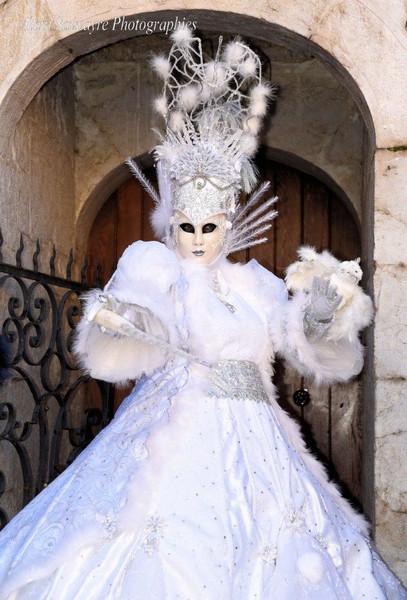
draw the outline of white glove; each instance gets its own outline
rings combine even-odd
[[[95,290],[92,301],[89,301],[84,314],[88,321],[97,323],[102,333],[107,335],[114,339],[121,339],[126,335],[127,327],[129,323],[143,332],[154,331],[154,335],[158,335],[164,339],[168,340],[168,332],[159,319],[147,308],[136,304],[118,300],[115,296],[107,292],[98,292]],[[116,318],[110,318],[108,312],[112,313]]]
[[[336,291],[336,287],[331,285],[328,279],[324,279],[319,277],[315,277],[312,282],[310,298],[305,308],[305,312],[303,320],[304,326],[304,332],[307,338],[311,340],[316,340],[322,337],[331,324],[335,311],[341,302],[342,298]]]
[[[112,294],[104,293],[100,293],[92,303],[87,306],[85,313],[85,317],[90,321],[97,321],[97,316],[101,309],[106,309],[122,317],[128,308],[128,303],[118,301]],[[99,325],[100,331],[113,339],[120,339],[124,336],[117,331],[100,324]]]

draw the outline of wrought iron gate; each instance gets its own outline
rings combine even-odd
[[[0,391],[0,528],[4,527],[11,517],[66,467],[93,438],[96,432],[108,423],[112,416],[113,407],[111,389],[107,383],[92,380],[81,372],[71,351],[74,332],[81,311],[79,295],[88,289],[86,282],[86,263],[81,272],[81,282],[72,281],[71,275],[73,260],[72,250],[66,268],[66,279],[55,275],[55,247],[49,260],[49,273],[39,272],[38,260],[41,249],[38,239],[32,262],[32,269],[22,268],[24,246],[22,236],[14,265],[3,263],[1,250],[3,241],[0,231],[0,315],[1,331],[10,344],[12,351],[12,378]]]

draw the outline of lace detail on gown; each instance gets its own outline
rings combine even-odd
[[[39,578],[51,573],[58,565],[57,559],[63,552],[66,562],[77,554],[82,544],[90,545],[99,539],[111,539],[119,534],[125,527],[120,518],[132,479],[136,476],[140,465],[148,455],[148,439],[155,427],[160,423],[169,407],[172,397],[179,392],[188,380],[188,374],[184,363],[180,362],[165,372],[158,372],[148,379],[142,380],[122,404],[114,419],[81,454],[74,463],[16,516],[11,527],[6,527],[2,534],[0,542],[0,565],[7,574],[7,582],[1,587],[5,597],[18,583],[19,573],[28,568]],[[158,533],[158,521],[149,521],[150,535],[145,543],[152,549],[153,533]]]

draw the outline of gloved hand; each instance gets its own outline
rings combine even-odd
[[[124,314],[127,308],[127,304],[119,301],[111,294],[101,292],[96,297],[94,301],[87,306],[85,313],[85,317],[90,321],[94,321],[96,316],[101,309],[107,309],[121,316]],[[112,329],[107,328],[101,325],[100,330],[113,339],[120,339],[124,336]]]
[[[88,321],[96,321],[102,333],[108,335],[113,339],[122,339],[124,335],[123,326],[128,322],[144,332],[150,331],[155,324],[155,335],[162,333],[163,339],[168,339],[168,333],[165,328],[152,312],[147,308],[136,304],[118,300],[115,296],[107,292],[102,292],[95,289],[92,293],[92,299],[89,298],[84,314]],[[103,322],[103,317],[101,321],[96,317],[102,308],[122,317],[120,325],[120,320],[115,320],[117,326],[121,328],[120,331],[107,326]],[[114,322],[109,319],[108,322]]]
[[[332,321],[336,309],[341,302],[342,298],[337,292],[335,287],[331,285],[328,279],[324,279],[320,277],[313,278],[309,301],[305,306],[304,323],[304,331],[307,338],[311,340],[320,339],[329,327]]]

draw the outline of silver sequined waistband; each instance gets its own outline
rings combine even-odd
[[[258,367],[254,362],[246,360],[241,360],[223,359],[211,366],[209,377],[211,384],[208,392],[209,396],[221,398],[230,398],[240,400],[248,399],[260,402],[268,402],[268,398],[264,388]]]

